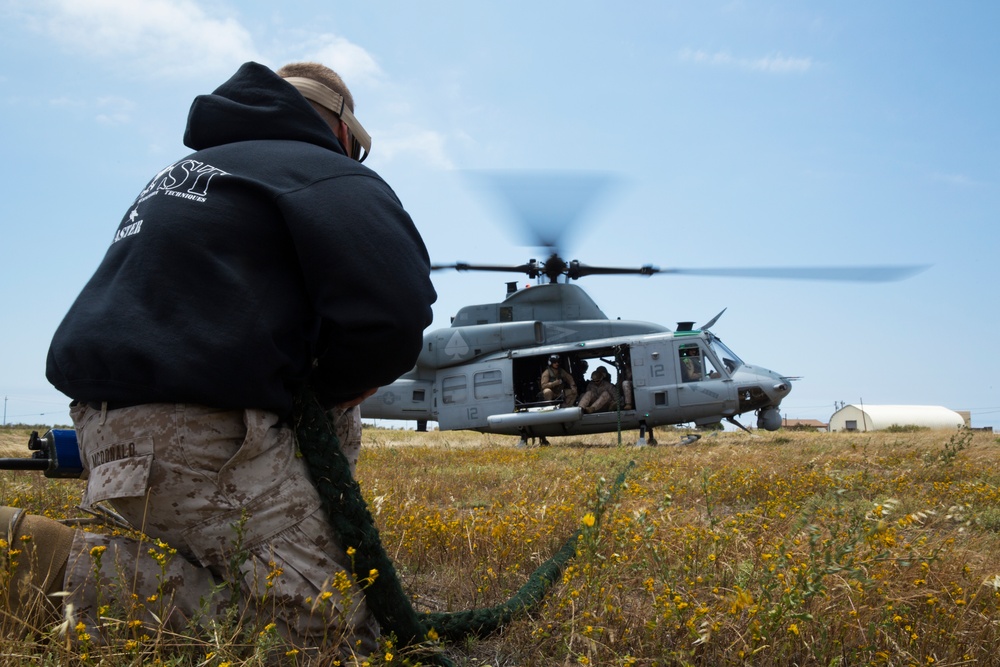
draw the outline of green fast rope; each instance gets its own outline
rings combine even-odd
[[[303,393],[296,398],[294,409],[294,422],[299,449],[304,458],[334,532],[343,547],[354,546],[355,552],[352,561],[355,575],[364,578],[374,568],[379,575],[365,590],[365,598],[371,611],[383,629],[393,632],[404,646],[425,641],[427,633],[403,590],[395,569],[384,549],[372,516],[362,495],[360,487],[351,475],[349,463],[340,448],[333,424],[326,411],[311,394]]]
[[[299,446],[334,532],[343,547],[354,546],[353,567],[355,575],[365,578],[373,568],[379,575],[365,590],[366,603],[383,630],[394,633],[402,646],[424,642],[431,627],[444,639],[456,640],[469,636],[485,636],[499,629],[519,613],[526,611],[541,601],[560,575],[564,566],[575,555],[582,530],[576,531],[555,554],[536,569],[518,592],[505,603],[493,607],[457,612],[417,613],[403,590],[394,566],[384,549],[374,520],[362,495],[360,487],[351,475],[348,461],[340,449],[333,424],[326,411],[311,394],[304,393],[296,398],[294,423]],[[627,472],[635,463],[631,462],[617,477],[605,501],[599,503],[595,517],[595,528],[600,525],[600,515],[623,484]],[[447,662],[443,656],[436,657],[443,662]]]

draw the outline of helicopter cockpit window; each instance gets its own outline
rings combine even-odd
[[[681,345],[679,352],[679,362],[683,382],[695,382],[710,379],[718,379],[724,377],[716,367],[716,363],[711,355],[706,353],[695,343]]]
[[[744,362],[716,337],[710,336],[709,340],[712,348],[715,353],[730,374],[734,373]]]
[[[462,374],[457,376],[450,376],[443,379],[442,384],[442,400],[444,404],[464,403],[467,399],[467,378]]]
[[[705,375],[705,378],[710,379],[719,379],[723,377],[721,373],[717,369],[715,363],[710,355],[703,355],[703,363]]]
[[[679,352],[679,363],[683,382],[692,382],[704,379],[704,368],[700,348],[695,344],[681,345]]]

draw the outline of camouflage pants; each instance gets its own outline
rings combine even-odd
[[[330,411],[330,416],[334,421],[336,428],[336,433],[341,450],[349,462],[352,477],[356,477],[356,466],[360,454],[362,425],[360,415],[360,407],[356,406],[348,409],[336,408]]]
[[[602,389],[597,389],[589,386],[579,401],[579,407],[585,411],[589,408],[591,412],[598,412],[608,410],[613,410],[617,408],[617,402],[614,393],[614,388],[610,385]]]
[[[297,456],[294,434],[275,414],[259,410],[225,411],[194,405],[154,404],[104,411],[77,404],[71,410],[88,479],[82,502],[85,508],[104,500],[153,542],[77,531],[66,574],[67,603],[91,635],[100,636],[102,609],[115,604],[134,610],[137,604],[172,628],[181,629],[193,621],[203,625],[216,618],[229,606],[229,587],[238,591],[239,610],[261,626],[274,621],[276,631],[295,647],[364,655],[375,649],[378,629],[350,572],[350,558],[334,540],[302,458]],[[357,409],[335,413],[339,433],[354,468],[360,446],[360,421]]]

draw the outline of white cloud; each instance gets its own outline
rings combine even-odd
[[[772,73],[799,73],[808,71],[812,66],[811,58],[787,57],[779,53],[773,55],[756,58],[746,58],[736,57],[722,50],[712,53],[701,50],[685,49],[680,52],[679,56],[682,61],[713,66],[732,67],[753,71],[758,71]]]
[[[321,63],[336,71],[352,90],[363,85],[377,83],[383,78],[383,72],[373,56],[362,47],[344,38],[329,34],[325,34],[315,38],[304,59]]]
[[[65,108],[84,108],[87,104],[84,100],[77,98],[73,98],[65,96],[61,96],[59,97],[50,99],[49,102],[50,106]]]
[[[953,173],[935,172],[930,174],[930,179],[934,181],[944,183],[956,187],[971,187],[981,185],[981,182],[963,173]]]
[[[228,14],[219,5],[197,0],[36,0],[31,4],[6,7],[4,20],[17,20],[29,29],[53,41],[67,53],[112,63],[117,71],[132,76],[180,79],[212,77],[231,74],[243,62],[254,60],[276,67],[293,60],[310,60],[324,63],[339,72],[351,88],[380,83],[385,75],[373,55],[360,45],[328,32],[283,31],[270,43],[275,47],[264,53],[256,46],[254,36],[240,21],[236,14]]]
[[[78,115],[82,113],[87,114],[94,113],[94,117],[98,122],[108,125],[119,125],[131,122],[133,112],[136,107],[135,101],[118,96],[107,96],[99,97],[93,100],[87,100],[77,97],[60,96],[47,101],[50,106],[73,111]]]
[[[195,0],[36,0],[7,10],[8,18],[17,18],[26,28],[47,38],[71,56],[98,59],[101,69],[112,69],[129,77],[139,76],[160,79],[204,79],[230,75],[242,61],[255,60],[275,68],[289,61],[306,60],[320,62],[337,71],[356,95],[363,121],[369,108],[389,109],[397,120],[393,131],[376,133],[374,148],[381,160],[415,159],[433,169],[451,169],[455,167],[447,154],[444,134],[421,127],[408,103],[399,103],[399,93],[370,50],[335,33],[277,28],[280,34],[268,42],[267,53],[259,52],[253,36],[234,13],[226,14],[226,6]],[[76,107],[92,114],[102,124],[121,124],[133,121],[135,105],[124,98],[100,97],[91,99],[52,99],[49,104]]]
[[[33,28],[61,44],[72,53],[113,60],[120,64],[122,70],[134,75],[179,78],[232,71],[240,63],[257,58],[251,34],[234,18],[219,18],[207,15],[200,6],[191,0],[65,0],[38,0],[25,17]]]
[[[762,71],[782,73],[787,72],[804,72],[809,70],[812,65],[811,59],[807,58],[796,58],[783,56],[779,53],[772,56],[768,56],[751,60],[747,65],[750,69]]]
[[[130,122],[135,105],[131,100],[119,97],[103,97],[98,99],[97,105],[100,111],[96,117],[97,121],[103,124],[112,125],[118,125]]]
[[[398,128],[393,131],[378,134],[373,140],[372,153],[377,153],[380,161],[391,161],[408,156],[415,156],[419,162],[425,163],[432,168],[444,170],[454,169],[454,164],[447,154],[445,147],[446,141],[444,135],[431,130],[422,130],[411,128]]]

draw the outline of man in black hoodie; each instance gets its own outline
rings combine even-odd
[[[388,184],[360,163],[371,142],[353,114],[353,100],[337,74],[321,65],[299,62],[276,72],[249,62],[212,94],[195,98],[183,141],[196,152],[158,172],[126,210],[104,259],[56,331],[48,355],[47,378],[72,399],[71,410],[88,479],[82,506],[107,501],[133,526],[178,552],[174,559],[147,555],[148,544],[78,531],[72,534],[62,589],[93,641],[101,637],[100,605],[116,601],[132,614],[138,598],[163,622],[179,628],[196,615],[221,611],[220,581],[239,589],[241,603],[252,616],[276,621],[275,630],[298,648],[331,648],[343,655],[373,651],[378,631],[350,574],[350,558],[333,538],[288,424],[294,395],[306,386],[348,425],[357,423],[357,405],[378,386],[391,382],[414,365],[435,298],[426,250],[412,222]],[[24,517],[13,516],[9,538]]]

